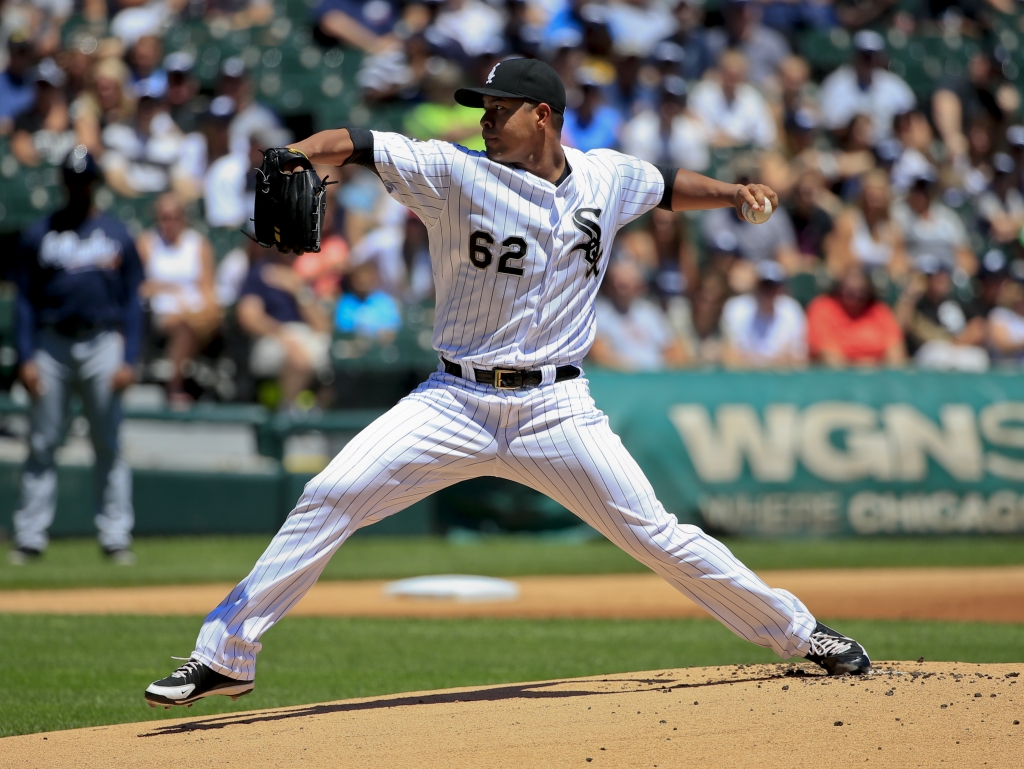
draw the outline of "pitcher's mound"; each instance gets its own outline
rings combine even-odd
[[[812,767],[912,767],[1019,766],[1024,734],[1024,683],[1017,675],[1024,665],[892,662],[877,664],[875,675],[827,679],[812,666],[787,664],[683,669],[386,696],[291,708],[84,729],[0,739],[2,766],[86,769],[93,767],[283,767],[348,767],[392,769],[411,767],[595,767]]]

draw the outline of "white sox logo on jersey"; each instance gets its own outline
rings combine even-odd
[[[608,149],[586,153],[565,146],[566,161],[572,172],[559,184],[520,169],[496,163],[485,154],[440,141],[416,142],[397,134],[374,131],[375,165],[394,199],[410,207],[428,226],[436,301],[433,347],[449,360],[481,367],[534,369],[547,365],[576,364],[586,356],[594,336],[596,297],[615,231],[656,206],[665,194],[663,173],[649,163]],[[498,69],[493,82],[501,82],[503,69]]]
[[[570,252],[581,250],[588,265],[585,277],[597,276],[599,270],[602,245],[601,241],[602,231],[599,222],[602,213],[602,209],[590,208],[581,208],[573,213],[573,221],[576,227],[582,231],[590,239],[579,243],[572,248]],[[586,218],[583,214],[589,214],[594,219]]]

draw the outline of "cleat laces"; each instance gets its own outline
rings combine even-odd
[[[202,666],[201,662],[190,659],[173,672],[170,677],[177,678],[187,679],[191,673],[198,672]],[[182,659],[184,658],[172,657],[172,659]]]
[[[853,645],[850,639],[830,635],[820,631],[812,634],[810,638],[810,654],[822,657],[833,657],[847,652],[851,650]]]

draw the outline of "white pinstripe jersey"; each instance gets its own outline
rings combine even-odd
[[[594,304],[616,230],[659,204],[666,187],[661,173],[650,163],[610,150],[581,151],[563,148],[572,173],[558,186],[533,174],[488,160],[485,153],[438,141],[419,142],[397,134],[374,131],[374,165],[391,196],[416,212],[428,229],[437,303],[432,346],[446,358],[484,367],[535,368],[544,364],[561,365],[580,362],[592,346],[595,332]]]

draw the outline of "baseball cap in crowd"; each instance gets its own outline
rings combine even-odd
[[[818,122],[816,116],[812,110],[805,108],[799,108],[793,114],[791,118],[792,123],[792,127],[802,131],[812,131],[817,128]]]
[[[22,52],[30,52],[33,46],[30,34],[25,29],[16,29],[9,35],[7,43],[8,50]]]
[[[875,149],[876,154],[879,160],[882,164],[889,165],[893,164],[901,155],[904,149],[902,143],[896,139],[891,138],[880,141]]]
[[[658,272],[655,277],[655,285],[659,293],[668,296],[679,296],[685,293],[688,284],[687,279],[684,273],[677,269],[663,269]]]
[[[45,83],[56,88],[62,88],[66,82],[66,77],[64,73],[52,58],[46,58],[39,62],[33,72],[33,81],[40,83]]]
[[[1009,277],[1017,283],[1024,283],[1024,263],[1020,260],[1015,260],[1010,263],[1008,270]]]
[[[237,110],[237,106],[235,100],[228,96],[223,95],[215,98],[210,102],[208,113],[210,117],[224,120],[229,119],[234,116]]]
[[[983,257],[980,264],[979,274],[981,277],[1001,275],[1005,273],[1007,268],[1007,259],[1005,253],[999,249],[990,249]]]
[[[912,170],[908,175],[909,186],[913,186],[922,183],[930,185],[934,184],[938,179],[937,173],[933,166],[929,164],[923,164]]]
[[[497,58],[501,58],[507,55],[509,51],[505,38],[500,34],[492,34],[480,42],[478,46],[478,57],[484,57],[491,56]]]
[[[758,263],[756,267],[756,271],[759,281],[763,283],[769,283],[777,285],[781,285],[785,283],[786,277],[785,271],[777,262],[767,259]]]
[[[999,152],[992,156],[992,165],[995,172],[1001,174],[1012,174],[1016,169],[1016,165],[1011,157],[1005,153]]]
[[[1006,131],[1006,140],[1009,145],[1016,149],[1024,147],[1024,125],[1018,125],[1010,125]]]
[[[653,60],[659,64],[677,64],[682,63],[685,59],[685,49],[677,43],[670,41],[663,41],[654,48],[652,56]]]
[[[74,147],[67,155],[62,165],[62,171],[65,182],[69,184],[80,183],[100,178],[101,174],[98,166],[93,157],[88,151],[85,145],[80,144]]]
[[[606,26],[608,23],[608,9],[603,5],[595,3],[590,3],[580,8],[580,18],[586,24],[601,26]]]
[[[594,67],[586,66],[582,66],[576,70],[575,77],[576,84],[582,88],[598,88],[610,84],[604,80],[599,72]]]
[[[233,78],[243,78],[246,72],[246,68],[244,60],[238,56],[233,56],[225,60],[221,67],[221,73],[224,77]]]
[[[549,42],[549,47],[555,51],[566,49],[573,49],[579,47],[582,43],[582,35],[577,29],[566,27],[552,33]]]
[[[163,98],[166,94],[167,90],[167,85],[165,79],[161,77],[151,76],[141,80],[135,84],[134,89],[137,98],[158,100]]]
[[[462,88],[455,91],[455,99],[457,103],[468,107],[483,108],[483,96],[523,99],[535,102],[548,104],[554,112],[562,114],[566,108],[566,97],[564,85],[553,68],[540,60],[519,58],[506,60],[498,63],[492,68],[483,86],[478,88]]]
[[[858,52],[865,53],[879,53],[885,51],[886,47],[884,38],[877,32],[870,30],[861,30],[854,35],[853,40],[853,46]]]
[[[715,234],[708,245],[710,251],[728,254],[737,254],[739,250],[739,246],[737,238],[732,232],[725,230]]]
[[[89,56],[93,55],[99,48],[99,42],[96,36],[84,31],[76,31],[72,35],[67,48],[69,50],[76,50],[80,53]]]
[[[934,275],[943,272],[950,272],[949,266],[938,257],[930,253],[926,253],[920,255],[914,259],[914,266],[916,270],[926,275]]]
[[[122,9],[112,18],[108,31],[128,47],[134,46],[141,38],[148,36],[161,36],[163,26],[167,11],[161,4],[155,3],[148,6],[140,6]]]
[[[185,51],[179,51],[168,54],[164,59],[163,68],[168,73],[186,73],[192,70],[195,62],[195,57],[191,54]]]
[[[669,75],[663,78],[661,85],[661,89],[666,96],[681,100],[685,99],[688,93],[688,86],[684,78],[676,75]]]

